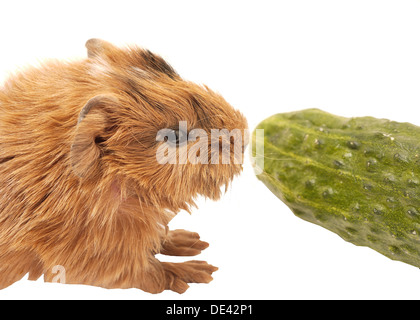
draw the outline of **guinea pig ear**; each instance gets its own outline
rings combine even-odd
[[[93,39],[89,39],[86,43],[85,46],[87,49],[88,58],[94,58],[101,55],[108,50],[113,48],[112,44],[106,41],[99,39],[95,38],[91,38]]]
[[[110,95],[98,95],[88,101],[80,112],[74,138],[70,152],[70,159],[73,172],[80,177],[85,177],[96,170],[99,164],[99,160],[101,155],[101,150],[99,146],[100,139],[106,129],[108,122],[106,111],[107,107],[117,104],[117,99]]]

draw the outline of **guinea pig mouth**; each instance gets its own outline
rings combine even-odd
[[[233,179],[241,173],[244,167],[241,164],[233,165],[213,164],[215,165],[210,164],[204,181],[201,181],[200,189],[198,193],[203,196],[209,199],[214,200],[219,200],[224,193],[226,193]]]

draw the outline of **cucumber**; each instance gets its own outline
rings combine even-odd
[[[345,240],[359,246],[367,246],[389,258],[420,267],[420,127],[411,124],[370,117],[347,118],[338,116],[316,109],[309,109],[300,111],[273,115],[260,123],[256,128],[264,130],[263,165],[259,168],[257,177],[300,218],[321,226],[337,234]],[[256,134],[254,129],[253,140],[252,157],[258,159],[257,149]]]

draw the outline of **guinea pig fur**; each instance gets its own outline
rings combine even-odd
[[[181,209],[189,211],[198,195],[217,200],[221,195],[221,187],[226,186],[242,169],[241,163],[158,163],[156,155],[158,148],[166,141],[156,141],[158,131],[165,128],[177,130],[180,121],[186,121],[188,128],[200,128],[210,135],[212,129],[240,130],[245,134],[247,123],[243,115],[232,107],[218,94],[206,87],[183,80],[168,63],[159,56],[136,46],[118,47],[100,39],[92,39],[86,42],[88,58],[77,61],[47,61],[39,67],[31,67],[10,77],[0,88],[0,234],[0,288],[7,287],[29,273],[29,280],[35,280],[44,275],[45,281],[52,282],[56,279],[58,266],[65,271],[65,283],[93,285],[108,288],[138,288],[155,294],[169,289],[182,294],[188,287],[188,283],[209,283],[216,268],[203,261],[193,260],[179,263],[161,262],[154,255],[159,254],[182,256],[195,256],[208,246],[196,233],[183,230],[169,230],[167,224]],[[213,140],[199,141],[210,146]],[[191,148],[195,143],[188,141],[186,148]],[[174,149],[178,155],[181,149],[177,144]],[[211,157],[210,147],[208,153],[199,157]],[[243,138],[242,153],[246,143]]]

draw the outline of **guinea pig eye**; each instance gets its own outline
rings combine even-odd
[[[177,130],[174,130],[175,136],[175,143],[178,145],[183,142],[186,142],[187,140],[187,133],[184,131],[179,129],[175,129]]]
[[[168,143],[174,146],[178,146],[183,143],[187,143],[188,134],[186,131],[179,128],[173,129],[165,129],[159,130],[159,131],[156,138],[157,141],[163,141]]]

